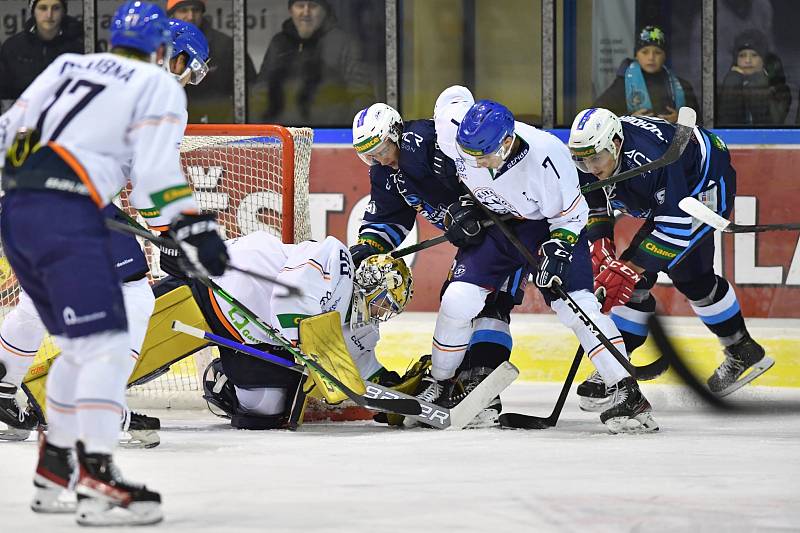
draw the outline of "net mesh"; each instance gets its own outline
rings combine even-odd
[[[180,148],[182,167],[195,192],[195,196],[203,210],[214,211],[227,238],[233,238],[258,230],[265,230],[291,243],[311,239],[308,180],[313,132],[308,128],[287,128],[269,125],[189,126]],[[128,399],[132,407],[187,407],[201,404],[202,372],[216,354],[210,349],[205,349],[173,365],[168,372],[146,383],[128,389]],[[0,261],[0,321],[16,306],[20,288],[4,256]],[[159,266],[157,249],[150,243],[142,243],[151,268],[151,277],[156,280],[164,275]],[[57,354],[59,348],[49,339],[45,339],[34,363],[38,363]],[[127,190],[119,198],[120,205],[135,216],[127,201]]]

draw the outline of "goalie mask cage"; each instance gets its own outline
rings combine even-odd
[[[310,239],[308,180],[313,132],[310,128],[290,128],[274,125],[216,125],[189,125],[180,147],[182,167],[195,192],[195,196],[202,210],[217,212],[220,226],[228,239],[259,230],[265,230],[289,243]],[[172,365],[168,372],[147,382],[128,389],[128,400],[132,407],[194,407],[204,405],[202,398],[202,373],[217,351],[207,348]],[[16,304],[19,288],[5,258],[0,263],[0,312],[3,318]],[[157,248],[150,243],[143,243],[153,278],[158,279],[164,275],[159,266]],[[35,363],[58,354],[58,349],[48,337],[40,348]],[[135,216],[127,201],[127,190],[119,198],[123,208]]]

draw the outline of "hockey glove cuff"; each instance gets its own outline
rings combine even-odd
[[[349,250],[351,254],[353,262],[357,269],[365,259],[370,256],[380,254],[385,252],[367,242],[360,242],[352,246],[351,246]]]
[[[186,264],[186,259],[181,249],[173,239],[169,231],[164,231],[160,233],[160,237],[166,241],[173,244],[173,246],[163,245],[157,246],[160,252],[159,257],[159,265],[161,270],[167,274],[185,280],[187,276],[185,268]]]
[[[593,277],[597,277],[602,267],[606,267],[612,261],[616,259],[614,242],[609,238],[603,237],[590,243],[591,263],[592,263]]]
[[[595,280],[594,286],[596,295],[600,291],[604,292],[605,296],[605,300],[602,305],[602,312],[606,314],[612,307],[624,305],[630,300],[635,286],[642,277],[628,265],[618,260],[611,260],[606,266],[602,268]]]
[[[192,275],[209,276],[207,275],[218,276],[224,273],[229,259],[226,246],[219,234],[215,214],[180,214],[173,222],[170,228],[170,233],[184,253],[186,260],[193,269]]]

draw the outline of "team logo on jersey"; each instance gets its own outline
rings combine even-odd
[[[367,213],[374,214],[376,213],[376,205],[374,201],[370,201],[367,205],[365,210]]]
[[[286,328],[297,328],[301,320],[308,318],[309,315],[288,313],[286,314],[278,314],[277,318],[281,327]]]
[[[402,135],[402,149],[409,151],[413,153],[418,148],[422,145],[423,137],[418,134],[414,132],[404,132]]]
[[[521,214],[506,200],[497,194],[493,189],[485,187],[474,189],[473,193],[479,201],[491,210],[499,214],[503,214],[512,213],[514,216],[521,217]]]
[[[721,151],[727,151],[728,149],[726,144],[720,137],[713,133],[707,131],[707,134],[711,142],[714,147]]]
[[[466,270],[466,266],[462,264],[457,264],[453,270],[453,272],[452,277],[455,279],[459,278],[465,274],[467,269]]]
[[[107,314],[105,311],[100,311],[84,315],[79,315],[70,307],[68,306],[63,309],[62,314],[65,325],[69,326],[87,323],[99,320],[106,318]]]
[[[665,188],[662,188],[655,193],[655,198],[657,202],[659,205],[663,205],[665,201],[666,192]]]

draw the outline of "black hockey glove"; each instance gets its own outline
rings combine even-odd
[[[188,277],[185,269],[186,263],[186,259],[181,249],[173,239],[169,231],[164,231],[160,233],[160,237],[169,243],[173,243],[173,246],[159,245],[158,248],[160,252],[159,259],[159,265],[161,270],[167,274],[184,280]]]
[[[483,227],[481,223],[484,218],[482,210],[474,202],[469,196],[465,195],[460,197],[458,201],[451,204],[448,207],[444,217],[445,238],[458,248],[476,245],[481,243],[484,237]]]
[[[374,246],[368,243],[359,243],[350,247],[349,251],[350,251],[354,265],[357,268],[368,257],[374,255],[384,253]]]
[[[216,215],[212,214],[181,214],[173,222],[170,227],[170,234],[180,247],[185,257],[185,260],[195,272],[189,273],[194,276],[218,276],[224,273],[229,259],[225,244],[217,231]]]
[[[572,257],[572,245],[565,241],[558,239],[550,239],[542,244],[539,250],[539,261],[535,281],[537,287],[544,288],[551,288],[554,282],[560,285],[565,285],[567,281],[568,272]]]

